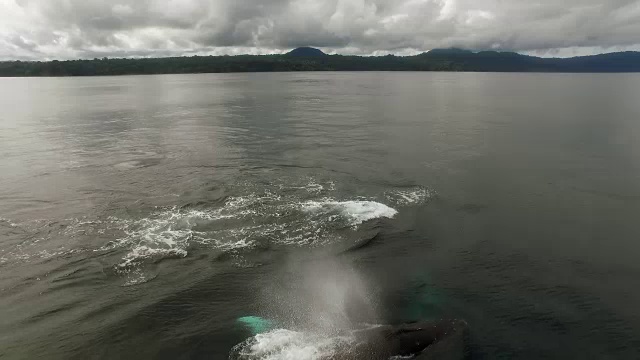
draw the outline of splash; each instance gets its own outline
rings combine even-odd
[[[303,211],[310,213],[328,215],[330,220],[337,215],[341,215],[349,219],[350,226],[356,226],[370,220],[378,218],[392,218],[397,214],[396,210],[383,204],[372,201],[337,201],[329,199],[320,201],[309,201],[302,205]]]
[[[117,248],[128,247],[130,250],[114,268],[116,273],[125,276],[126,280],[125,285],[137,285],[153,279],[157,275],[141,270],[146,263],[155,263],[167,259],[174,259],[187,257],[189,249],[196,244],[213,244],[217,248],[228,251],[233,249],[249,247],[253,245],[245,239],[230,239],[226,241],[210,238],[208,233],[201,229],[221,220],[245,216],[242,212],[235,214],[228,214],[229,207],[213,210],[181,210],[174,207],[136,221],[128,221],[120,220],[120,228],[126,235],[102,247],[97,251],[103,251]],[[237,207],[234,203],[231,207]]]
[[[286,197],[267,191],[261,195],[255,194],[227,199],[222,207],[211,209],[180,209],[175,207],[159,211],[139,220],[113,220],[125,235],[103,246],[99,251],[129,247],[129,251],[115,267],[116,273],[127,276],[134,272],[140,281],[144,280],[138,269],[150,263],[156,263],[165,259],[185,258],[194,247],[208,248],[235,254],[252,249],[261,244],[270,244],[282,246],[320,246],[340,240],[340,236],[333,230],[356,225],[378,218],[393,218],[398,211],[383,204],[372,201],[337,201],[332,199],[302,202],[295,196]]]
[[[347,259],[331,257],[310,260],[306,258],[290,258],[285,267],[287,271],[271,284],[266,284],[262,295],[265,311],[278,327],[266,332],[259,333],[238,344],[231,350],[229,358],[235,360],[294,359],[298,360],[319,359],[328,359],[340,353],[347,353],[357,341],[357,332],[373,327],[366,324],[377,319],[376,293],[368,281]]]
[[[257,335],[235,346],[231,351],[229,359],[234,360],[252,360],[256,359],[265,360],[306,360],[330,358],[353,343],[356,339],[349,335],[337,336],[328,336],[321,334],[283,329],[277,329],[266,333]]]
[[[164,260],[186,258],[194,251],[212,251],[229,254],[225,258],[242,267],[254,266],[245,254],[258,247],[299,247],[318,248],[352,238],[350,232],[358,230],[359,225],[375,219],[392,218],[397,214],[396,210],[371,198],[343,199],[325,196],[334,191],[337,186],[332,182],[321,182],[309,177],[297,184],[242,184],[237,192],[243,195],[227,197],[224,201],[205,206],[160,207],[149,213],[129,218],[116,217],[67,219],[59,221],[39,220],[31,224],[20,224],[19,228],[33,235],[29,241],[1,249],[0,263],[23,262],[33,259],[73,255],[73,251],[87,251],[120,256],[113,266],[114,272],[124,278],[127,284],[135,285],[155,278],[153,267]],[[6,219],[0,219],[0,225],[9,231],[17,229],[17,225]],[[102,242],[96,248],[87,239]],[[253,192],[257,187],[262,191]]]

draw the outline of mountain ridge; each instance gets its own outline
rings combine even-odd
[[[0,62],[0,76],[92,76],[115,75],[196,73],[297,71],[458,71],[481,72],[532,72],[607,73],[640,72],[640,52],[626,51],[565,58],[543,58],[511,52],[491,51],[474,51],[456,48],[444,49],[436,49],[420,54],[408,56],[379,56],[329,55],[319,49],[308,47],[301,47],[284,54],[260,55],[168,57],[169,58],[128,58],[55,61],[10,61]]]
[[[321,50],[316,48],[310,47],[298,47],[289,52],[285,54],[286,56],[295,57],[318,57],[329,56]]]

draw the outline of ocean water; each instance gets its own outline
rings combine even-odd
[[[355,330],[422,319],[459,318],[470,325],[469,347],[473,359],[640,359],[640,123],[640,76],[624,74],[320,73],[269,73],[70,78],[0,79],[0,357],[11,359],[319,359],[335,356],[353,343]]]

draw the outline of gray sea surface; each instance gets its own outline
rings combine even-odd
[[[470,324],[469,348],[473,359],[640,359],[640,74],[364,73],[260,73],[67,78],[0,78],[0,357],[11,359],[228,359],[284,359],[328,357],[349,341],[348,331],[367,326],[426,319],[459,318]],[[257,316],[272,325],[256,338],[242,318]]]

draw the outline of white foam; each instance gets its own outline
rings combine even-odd
[[[187,256],[187,252],[182,249],[173,249],[175,248],[165,249],[151,248],[145,245],[141,245],[133,248],[123,259],[123,261],[115,266],[115,272],[125,277],[125,281],[123,286],[132,286],[145,283],[155,278],[157,274],[148,273],[143,271],[142,264],[147,261],[157,261],[170,258],[183,258]]]
[[[229,228],[222,225],[215,225],[216,221],[259,216],[259,212],[255,210],[255,205],[267,199],[277,199],[275,195],[268,194],[264,196],[256,196],[234,197],[227,200],[224,206],[216,209],[196,210],[182,210],[175,207],[159,211],[139,220],[123,220],[115,218],[108,218],[109,224],[115,224],[125,235],[109,243],[96,251],[104,251],[120,248],[129,248],[129,250],[115,267],[116,272],[127,277],[126,285],[135,285],[149,280],[149,275],[139,270],[143,268],[146,263],[156,262],[166,259],[187,257],[190,250],[193,246],[200,245],[228,252],[254,247],[256,243],[254,236],[268,230],[268,226],[233,227]]]
[[[386,193],[386,198],[391,201],[399,205],[416,205],[423,204],[434,196],[435,192],[429,189],[424,188],[423,187],[411,189],[390,191]]]
[[[126,280],[122,286],[126,287],[138,285],[146,283],[154,279],[157,276],[153,274],[148,274],[138,268],[132,270],[126,274]]]
[[[256,242],[247,238],[240,238],[242,239],[227,241],[217,240],[213,240],[215,247],[223,251],[231,251],[241,249],[251,248],[255,246]],[[211,243],[205,240],[204,243]]]
[[[312,179],[306,183],[304,194],[287,192],[278,193],[267,190],[261,193],[227,198],[222,206],[206,209],[159,208],[154,212],[137,219],[124,219],[111,216],[103,219],[81,218],[64,220],[65,225],[53,235],[70,239],[98,235],[102,238],[109,237],[114,240],[93,251],[102,252],[120,249],[124,252],[114,265],[115,272],[129,278],[128,285],[148,281],[147,266],[167,259],[187,257],[192,249],[215,249],[242,257],[245,250],[254,248],[259,245],[304,246],[321,246],[340,240],[342,235],[335,230],[358,225],[375,218],[392,218],[397,214],[396,210],[384,204],[373,201],[359,200],[339,201],[329,198],[305,202],[310,193],[316,198],[329,187],[333,190],[334,184],[319,184]],[[13,257],[37,254],[34,248],[27,251],[3,252],[0,261],[4,263]],[[48,257],[66,255],[64,247],[39,255]],[[9,222],[6,218],[0,221]],[[43,247],[39,245],[37,251]]]
[[[165,257],[186,257],[190,247],[196,244],[206,245],[223,251],[232,251],[254,247],[259,239],[267,239],[272,242],[283,245],[319,245],[336,239],[330,230],[338,220],[340,226],[349,225],[354,226],[376,218],[393,218],[398,211],[383,204],[372,201],[337,201],[329,199],[299,203],[296,198],[283,198],[277,194],[267,192],[261,195],[251,194],[246,196],[229,198],[221,208],[206,210],[182,210],[175,208],[164,210],[139,220],[133,221],[119,220],[119,229],[124,232],[125,236],[109,243],[99,250],[107,250],[123,247],[130,247],[130,251],[117,266],[123,268],[141,264],[148,259],[156,261]],[[266,216],[279,218],[299,209],[308,215],[292,222],[268,221],[262,224]],[[244,223],[254,223],[248,226],[231,227],[227,224],[215,225],[217,221],[228,219],[245,219]],[[110,223],[118,220],[109,219]],[[315,184],[310,182],[312,189]]]
[[[173,208],[133,222],[122,222],[121,228],[127,236],[105,245],[101,250],[106,250],[118,247],[129,246],[131,250],[116,267],[127,268],[140,263],[147,259],[155,260],[172,257],[186,257],[190,241],[199,234],[194,228],[200,223],[221,219],[227,217],[219,212],[212,212],[196,210],[183,211]]]
[[[318,194],[324,191],[324,186],[318,183],[314,180],[313,179],[309,181],[310,182],[306,185],[305,189],[310,193]]]
[[[331,181],[328,182],[329,188],[330,191],[335,191],[336,187],[335,182]]]
[[[163,249],[153,248],[143,245],[134,248],[125,256],[122,263],[118,264],[118,268],[123,269],[130,267],[144,260],[154,260],[166,258],[182,258],[187,256],[187,251],[177,248]]]
[[[335,355],[336,351],[351,344],[354,340],[347,336],[332,336],[282,329],[278,329],[267,333],[257,335],[238,345],[232,350],[230,358],[238,360],[310,360],[330,358]]]
[[[114,265],[116,273],[129,274],[136,268],[142,268],[146,262],[156,262],[166,258],[181,258],[187,256],[190,247],[195,244],[205,245],[225,251],[230,251],[254,246],[255,242],[248,230],[243,233],[230,231],[234,236],[217,237],[218,233],[212,230],[211,224],[217,221],[228,219],[238,219],[258,216],[257,212],[253,211],[254,205],[268,198],[278,198],[270,193],[262,196],[231,197],[223,207],[203,210],[182,210],[176,207],[164,209],[137,220],[133,219],[122,219],[111,216],[102,220],[97,220],[84,218],[64,219],[63,226],[56,226],[52,234],[70,239],[82,236],[113,234],[114,240],[92,251],[100,252],[123,248],[128,250],[120,262]],[[64,247],[41,250],[43,246],[36,243],[49,238],[37,238],[28,243],[28,249],[23,242],[15,251],[4,253],[1,262],[5,263],[11,260],[26,261],[35,258],[49,258],[71,254],[82,249],[68,249]],[[44,226],[49,226],[50,220],[33,220],[34,225],[28,227],[28,231],[33,227],[35,232]],[[12,227],[17,225],[6,219],[0,217],[0,224],[7,224]]]
[[[332,181],[325,182],[324,184],[311,177],[312,178],[307,178],[307,183],[305,184],[294,185],[290,184],[279,184],[277,185],[280,190],[304,190],[308,193],[314,195],[319,195],[328,191],[335,191],[335,183]]]
[[[330,214],[337,211],[343,216],[349,219],[351,225],[355,226],[367,221],[379,218],[392,218],[397,214],[396,210],[384,204],[373,201],[337,201],[328,199],[321,201],[309,201],[303,204],[302,209],[307,212]]]
[[[128,160],[130,161],[125,161],[114,165],[116,168],[124,170],[134,169],[140,167],[141,165],[141,161],[137,160]]]
[[[0,217],[0,222],[4,222],[6,223],[11,227],[16,227],[19,225],[15,223],[8,219]]]

